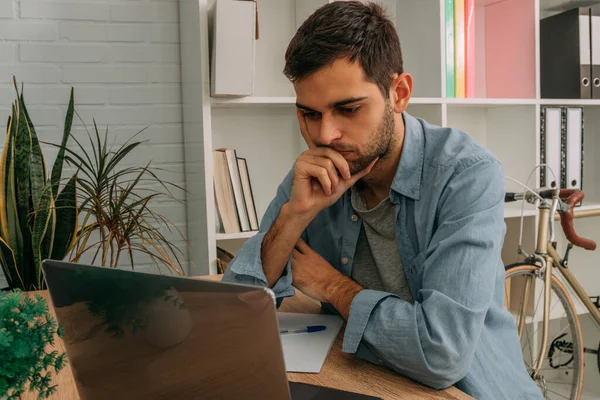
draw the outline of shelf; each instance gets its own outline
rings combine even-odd
[[[409,102],[409,104],[413,105],[414,104],[442,104],[444,99],[441,98],[437,98],[433,97],[434,98],[426,97],[412,97]]]
[[[448,98],[443,100],[447,105],[466,106],[480,106],[484,107],[493,106],[503,106],[526,105],[536,105],[539,101],[535,99],[530,99],[520,98],[516,99],[496,98]]]
[[[584,199],[584,204],[579,207],[575,207],[574,210],[575,214],[579,211],[599,210],[600,208],[600,204],[596,203],[586,202]]]
[[[249,97],[229,98],[223,98],[211,97],[211,104],[216,107],[230,106],[251,105],[293,105],[296,101],[296,97],[257,97],[247,96]]]
[[[600,106],[600,99],[542,99],[538,101],[542,105],[555,105],[576,106]]]
[[[296,101],[296,97],[259,97],[247,96],[249,97],[231,98],[223,98],[211,97],[211,104],[216,107],[251,105],[295,105]],[[439,104],[443,103],[443,99],[439,98],[419,97],[415,97],[410,100],[410,104]]]
[[[513,203],[505,203],[504,208],[504,219],[511,218],[520,218],[522,213],[525,217],[534,216],[537,214],[537,208],[530,204],[526,204],[522,211],[522,202],[515,202]]]
[[[242,239],[246,239],[256,235],[257,231],[249,231],[251,232],[229,233],[217,233],[216,236],[216,240],[218,241],[235,240]]]
[[[425,104],[435,105],[446,104],[456,106],[469,106],[467,107],[480,106],[484,107],[495,106],[536,105],[561,105],[600,106],[600,99],[537,99],[515,98],[450,98],[428,97],[413,97],[410,101],[410,105]],[[259,97],[247,96],[249,97],[231,98],[223,98],[211,97],[211,104],[215,107],[244,106],[251,105],[295,105],[296,97]]]

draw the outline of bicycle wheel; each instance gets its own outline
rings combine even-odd
[[[578,400],[581,395],[584,369],[583,346],[580,324],[573,303],[564,286],[557,277],[553,275],[551,291],[550,318],[545,358],[538,376],[534,379],[546,399],[571,399]],[[545,282],[540,273],[540,267],[529,264],[519,263],[506,266],[506,289],[510,288],[510,292],[505,293],[509,300],[507,305],[513,316],[518,327],[519,315],[525,300],[525,284],[527,279],[531,280],[530,292],[528,298],[525,322],[520,338],[524,360],[528,371],[533,375],[540,354],[544,309],[544,292]]]

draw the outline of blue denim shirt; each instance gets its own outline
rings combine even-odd
[[[343,341],[343,351],[380,364],[433,388],[443,388],[454,385],[477,399],[542,399],[541,393],[529,376],[524,365],[514,319],[504,307],[504,270],[501,253],[505,231],[504,213],[504,170],[496,158],[461,131],[431,125],[404,112],[405,136],[400,162],[390,192],[390,199],[396,206],[396,239],[403,267],[415,302],[411,304],[390,293],[365,289],[353,299]],[[351,205],[351,191],[347,191],[335,204],[319,213],[302,235],[303,239],[328,262],[349,277],[362,220],[353,220],[354,211]],[[261,247],[264,236],[289,198],[292,176],[291,170],[279,187],[261,222],[259,233],[247,241],[225,272],[223,280],[265,286],[266,281],[261,262]],[[272,288],[280,304],[282,299],[293,295],[291,265],[289,260],[282,276]]]

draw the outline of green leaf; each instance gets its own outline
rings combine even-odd
[[[44,189],[47,183],[46,168],[42,151],[34,128],[28,119],[28,134],[29,132],[31,146],[29,155],[30,163],[30,178],[31,184],[32,204],[34,205],[39,203]],[[24,102],[21,106],[25,109]]]
[[[10,242],[10,233],[8,225],[8,219],[7,210],[8,204],[7,193],[8,189],[7,185],[9,176],[9,169],[12,158],[12,154],[14,146],[14,135],[12,134],[13,128],[12,124],[14,120],[12,117],[9,117],[5,142],[0,161],[0,235]]]
[[[73,87],[70,93],[70,99],[65,120],[64,131],[59,151],[52,170],[51,179],[53,197],[57,198],[58,189],[61,178],[66,146],[69,138],[71,134],[71,130],[74,112],[74,98]]]
[[[24,243],[28,243],[29,236],[28,219],[30,203],[30,163],[31,141],[27,119],[23,107],[19,105],[17,108],[18,115],[16,119],[17,123],[15,131],[15,148],[14,169],[16,188],[17,210],[20,227],[23,237]]]
[[[125,157],[138,146],[142,143],[140,142],[135,142],[121,148],[116,152],[115,156],[111,158],[107,165],[106,170],[108,172],[112,171],[119,163]]]
[[[42,196],[47,184],[46,167],[43,154],[34,128],[28,118],[29,126],[29,133],[31,138],[30,167],[31,192],[33,205],[40,204]],[[50,218],[44,236],[40,245],[40,254],[41,260],[49,257],[52,251],[54,232],[54,228],[56,224],[55,214],[54,210],[50,210]],[[36,271],[36,276],[41,274],[41,264],[34,261],[34,267]],[[22,107],[26,110],[24,105],[23,96],[21,96],[21,101]],[[38,278],[38,285],[43,284]],[[43,287],[38,286],[37,289],[43,289]],[[37,242],[31,242],[33,246]],[[34,213],[34,220],[37,216]]]
[[[75,237],[78,225],[77,191],[76,189],[77,175],[74,175],[68,182],[59,195],[55,203],[56,213],[56,219],[60,222],[57,226],[55,232],[53,250],[50,258],[57,260],[63,260]]]
[[[34,223],[32,233],[32,244],[33,262],[35,274],[35,281],[36,289],[40,290],[43,289],[43,282],[41,268],[41,263],[46,255],[42,254],[42,242],[50,223],[54,205],[54,201],[52,197],[52,189],[51,185],[48,185],[43,189],[40,201],[35,207]]]
[[[2,234],[7,246],[13,251],[14,255],[16,268],[21,270],[21,276],[23,283],[22,289],[28,290],[28,275],[27,267],[24,262],[24,246],[22,233],[18,217],[16,189],[15,184],[15,152],[17,111],[16,104],[13,104],[13,114],[11,126],[7,136],[6,142],[3,151],[1,164],[2,178],[1,184],[2,186],[0,195],[4,204],[2,208]]]
[[[53,251],[54,245],[55,232],[57,224],[58,219],[57,218],[55,206],[50,208],[50,219],[44,236],[42,240],[40,251],[42,261],[45,259],[50,258]],[[42,280],[43,288],[39,288],[41,289],[45,288],[45,281]]]
[[[17,266],[14,254],[12,250],[2,238],[0,238],[0,262],[2,266],[3,271],[10,287],[23,287],[24,285],[21,275]]]

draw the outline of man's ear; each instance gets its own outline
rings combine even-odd
[[[412,92],[413,83],[412,76],[408,73],[405,72],[399,75],[394,73],[390,87],[390,99],[395,113],[401,113],[405,111],[409,103]]]

